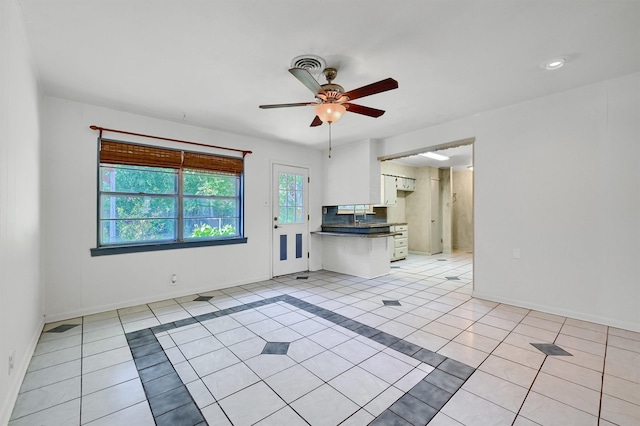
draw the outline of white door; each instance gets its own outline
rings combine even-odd
[[[443,245],[442,242],[442,224],[440,210],[440,183],[438,179],[431,179],[430,184],[430,201],[431,199],[430,214],[431,223],[430,232],[430,253],[433,254],[441,253]]]
[[[273,277],[308,270],[308,169],[277,164],[273,164],[272,200],[273,252]]]

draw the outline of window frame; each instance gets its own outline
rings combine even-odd
[[[177,194],[139,194],[153,197],[160,196],[165,196],[176,199],[177,206],[176,217],[176,239],[169,241],[165,240],[101,245],[101,222],[102,218],[101,205],[101,197],[104,193],[101,187],[101,167],[100,150],[102,141],[181,152],[184,158],[185,153],[223,158],[238,159],[238,157],[227,156],[199,151],[192,151],[138,143],[105,138],[98,138],[97,148],[96,169],[96,247],[90,249],[91,257],[97,256],[152,251],[157,251],[177,249],[224,245],[243,244],[248,241],[244,234],[245,209],[244,204],[244,158],[242,158],[242,171],[237,175],[238,207],[238,236],[226,236],[195,238],[184,238],[184,198],[192,198],[200,196],[184,194],[184,170],[192,170],[206,173],[205,169],[199,169],[182,165],[178,167],[153,165],[149,165],[145,167],[173,168],[177,177]],[[126,166],[124,163],[107,162],[103,163]],[[220,197],[201,197],[206,198],[218,199]],[[125,195],[130,193],[120,193]]]
[[[372,204],[357,204],[355,205],[341,205],[337,206],[337,213],[335,214],[342,215],[352,215],[356,214],[360,215],[365,214],[373,215],[375,213],[373,209],[374,205]]]

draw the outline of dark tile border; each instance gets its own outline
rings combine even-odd
[[[572,354],[560,347],[554,344],[544,343],[529,343],[544,354],[548,356],[573,356]]]
[[[80,325],[81,324],[63,324],[58,326],[57,326],[46,331],[44,332],[47,333],[62,333],[74,328]]]
[[[169,425],[184,424],[195,425],[205,421],[203,416],[185,385],[175,370],[153,332],[150,328],[125,334],[147,398],[152,414],[157,425]],[[175,422],[179,417],[180,423]]]
[[[208,425],[198,407],[167,357],[155,334],[239,312],[279,302],[284,302],[322,318],[431,366],[435,369],[371,422],[370,425],[426,425],[461,387],[476,369],[474,368],[372,327],[329,310],[288,295],[281,295],[149,328],[127,333],[126,337],[157,425],[173,425],[176,419],[180,419],[180,424],[197,426]]]

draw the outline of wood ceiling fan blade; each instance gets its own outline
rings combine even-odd
[[[322,125],[323,123],[320,118],[316,115],[310,126],[311,127],[316,127]]]
[[[294,76],[311,91],[316,95],[319,94],[323,94],[326,92],[322,88],[319,82],[311,75],[307,69],[301,68],[292,68],[288,70]]]
[[[360,105],[349,103],[343,104],[347,107],[346,111],[364,115],[377,118],[384,114],[386,111]]]
[[[388,78],[347,92],[345,95],[349,97],[350,100],[353,100],[367,96],[398,88],[398,82],[392,78]]]
[[[259,105],[259,108],[263,109],[282,108],[291,107],[306,106],[313,105],[317,105],[317,103],[315,102],[305,102],[301,103],[295,103],[277,104],[263,105]]]

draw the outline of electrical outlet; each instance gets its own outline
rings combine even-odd
[[[15,349],[14,349],[9,356],[8,363],[8,373],[10,376],[14,368]]]
[[[177,274],[172,274],[171,279],[171,286],[175,286],[177,283],[178,277],[177,279]]]

